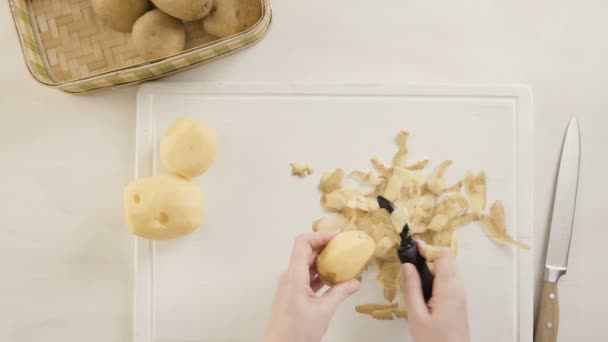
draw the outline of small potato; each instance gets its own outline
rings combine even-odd
[[[150,4],[149,0],[92,0],[93,9],[96,15],[103,21],[105,25],[117,31],[126,33],[131,31],[136,20],[149,10]]]
[[[132,38],[137,51],[143,58],[150,60],[170,56],[181,52],[185,50],[186,42],[186,34],[184,24],[179,20],[172,17],[157,9],[146,13],[138,19],[133,26]]]
[[[316,260],[316,267],[320,277],[324,283],[331,285],[353,279],[359,276],[374,255],[375,247],[375,243],[372,237],[361,231],[354,230],[341,233],[332,239],[323,250]]]
[[[199,176],[209,169],[216,157],[218,143],[216,131],[209,127],[189,118],[179,118],[166,130],[160,141],[160,159],[165,168],[172,173],[189,178]]]
[[[261,16],[261,0],[214,0],[212,9],[208,16],[203,19],[203,27],[205,31],[213,35],[224,38],[245,31],[255,25]]]
[[[201,19],[208,14],[212,7],[212,0],[152,0],[153,4],[158,8],[164,12],[176,18],[188,21],[193,21]]]
[[[153,240],[162,240],[175,238],[192,232],[197,229],[203,221],[204,215],[204,200],[203,195],[199,188],[189,180],[178,176],[168,175],[142,178],[131,183],[124,189],[124,205],[128,226],[133,234]]]

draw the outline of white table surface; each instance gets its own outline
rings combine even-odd
[[[608,302],[608,275],[603,261],[608,259],[605,196],[608,185],[607,170],[608,130],[608,42],[607,2],[601,0],[578,2],[562,0],[522,1],[456,1],[386,0],[381,2],[325,1],[276,1],[273,5],[274,22],[266,38],[251,49],[167,79],[173,81],[364,83],[520,83],[529,85],[534,92],[536,133],[535,140],[535,264],[540,284],[554,179],[563,135],[569,116],[576,114],[581,124],[583,153],[578,208],[568,275],[560,281],[561,310],[560,341],[603,341],[608,333],[605,307]],[[123,224],[121,196],[123,186],[132,178],[133,166],[136,86],[81,96],[70,95],[38,85],[26,71],[7,4],[0,6],[0,39],[5,45],[0,51],[0,142],[2,205],[0,212],[0,341],[131,341],[132,241]]]

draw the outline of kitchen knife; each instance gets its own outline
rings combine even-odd
[[[566,273],[573,225],[577,192],[580,158],[580,135],[579,126],[576,118],[571,118],[563,144],[556,186],[553,206],[545,268],[544,282],[539,312],[536,325],[535,342],[553,342],[557,341],[559,317],[559,301],[557,283],[560,277]]]

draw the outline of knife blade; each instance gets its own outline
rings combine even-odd
[[[536,326],[535,342],[556,342],[559,320],[559,301],[557,287],[557,282],[562,275],[566,274],[575,213],[580,161],[580,131],[577,119],[573,117],[569,123],[564,140],[558,172],[550,227],[548,247],[545,265],[545,273],[539,313]]]

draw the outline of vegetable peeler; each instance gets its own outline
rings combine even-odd
[[[416,244],[412,237],[408,224],[406,222],[400,234],[401,239],[401,243],[397,251],[398,256],[402,264],[406,263],[410,263],[414,265],[420,275],[424,299],[427,303],[432,296],[433,276],[429,269],[425,259],[419,252]],[[396,209],[395,204],[382,196],[377,196],[377,200],[380,208],[385,209],[390,215]]]

